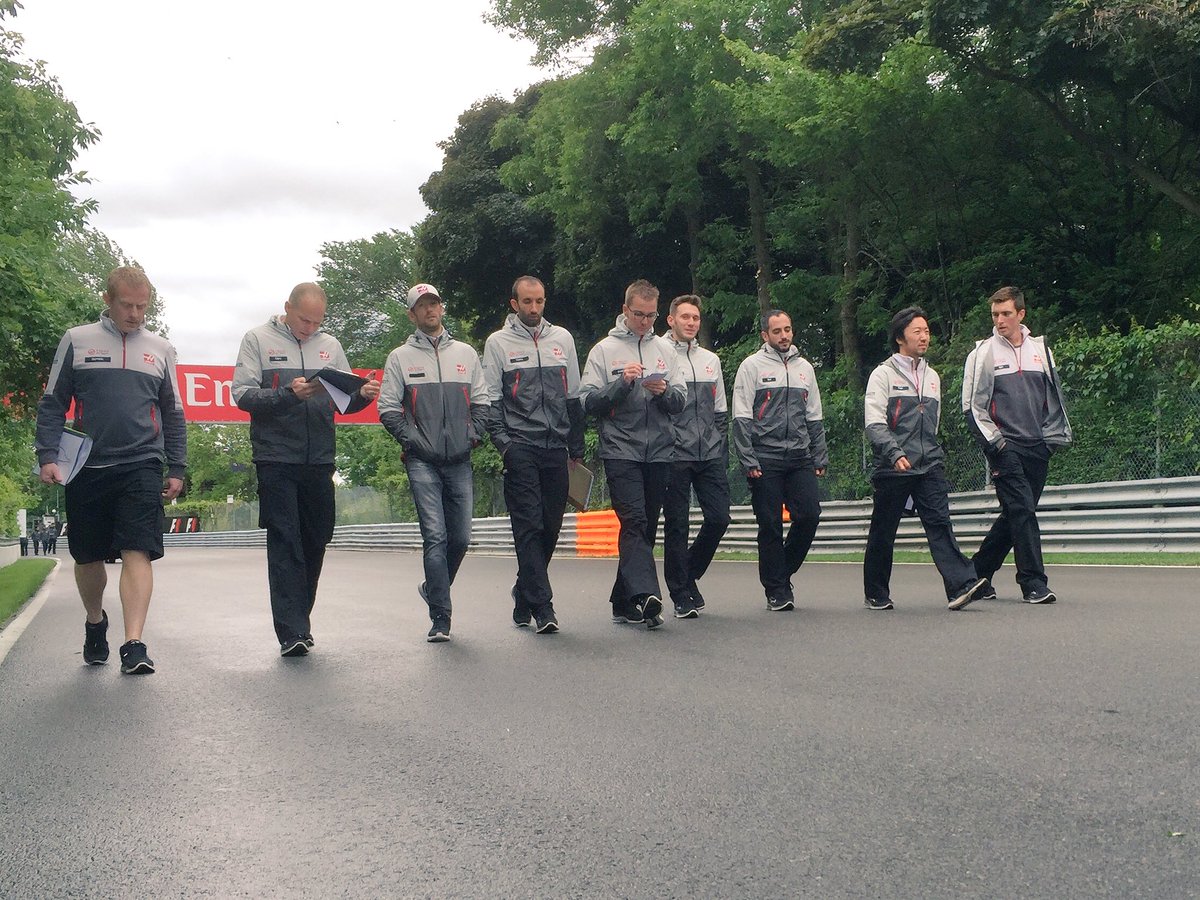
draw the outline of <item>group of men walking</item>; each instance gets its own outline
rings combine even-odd
[[[665,609],[654,558],[658,521],[664,517],[665,581],[676,618],[695,618],[707,605],[699,585],[730,522],[727,434],[748,483],[758,528],[759,577],[770,611],[795,608],[793,578],[807,556],[820,520],[817,480],[829,466],[820,393],[813,367],[795,348],[788,314],[774,309],[761,316],[762,346],[738,366],[729,410],[719,357],[697,343],[704,307],[697,295],[678,296],[669,304],[666,335],[654,334],[660,292],[644,279],[629,285],[612,331],[592,348],[580,372],[572,335],[545,319],[545,284],[528,274],[514,282],[505,325],[488,338],[483,356],[445,330],[443,298],[432,284],[415,284],[405,299],[414,334],[388,356],[381,381],[370,375],[339,410],[351,414],[377,399],[381,424],[400,446],[423,538],[424,579],[416,589],[430,611],[430,642],[450,640],[453,582],[470,543],[473,501],[471,450],[489,435],[504,459],[504,491],[514,536],[518,571],[511,592],[513,622],[547,634],[559,628],[548,571],[562,525],[572,470],[582,464],[586,415],[598,421],[599,451],[620,530],[618,566],[609,599],[614,623],[661,626]],[[1071,440],[1060,388],[1048,347],[1023,326],[1024,297],[1009,287],[990,298],[995,330],[967,359],[962,406],[992,468],[1002,513],[973,559],[963,556],[951,529],[938,428],[940,397],[938,377],[923,359],[929,343],[929,318],[915,306],[896,314],[889,333],[897,352],[871,374],[864,421],[875,453],[875,505],[864,568],[866,606],[889,610],[893,538],[907,505],[920,514],[952,610],[995,594],[989,580],[1015,546],[1019,583],[1027,602],[1051,603],[1034,512],[1052,449]],[[152,288],[141,270],[124,266],[109,275],[100,322],[70,329],[60,343],[38,415],[37,450],[44,483],[62,480],[55,460],[66,408],[76,400],[76,423],[95,440],[88,466],[65,488],[70,548],[86,613],[84,657],[89,664],[107,661],[104,559],[120,554],[124,635],[122,672],[153,672],[142,636],[152,586],[151,561],[162,556],[161,502],[179,494],[186,462],[186,436],[171,344],[142,327]],[[281,314],[244,335],[231,388],[237,405],[249,413],[260,500],[260,524],[267,532],[268,580],[275,632],[283,656],[305,656],[315,644],[310,620],[324,556],[334,525],[335,408],[317,373],[350,368],[339,341],[321,329],[328,301],[319,285],[304,282],[293,289]],[[689,542],[692,491],[704,518]]]

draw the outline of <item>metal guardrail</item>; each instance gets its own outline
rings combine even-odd
[[[1133,552],[1200,552],[1200,477],[1047,487],[1042,496],[1038,513],[1044,551]],[[856,501],[835,501],[822,503],[822,517],[812,552],[861,552],[865,545],[872,506],[871,499]],[[337,526],[331,548],[354,550],[421,549],[418,523]],[[982,538],[998,513],[998,504],[992,491],[951,494],[951,512],[957,537],[968,554]],[[265,547],[265,531],[259,530],[164,535],[167,546]],[[513,552],[513,541],[508,517],[474,519],[471,549],[484,552]],[[757,527],[749,505],[731,508],[732,523],[721,544],[721,550],[755,551]],[[926,543],[918,518],[905,518],[901,523],[895,546],[905,549],[925,549]],[[575,514],[566,514],[560,540],[560,552],[570,552],[576,543]],[[701,522],[700,510],[692,509],[692,534]]]

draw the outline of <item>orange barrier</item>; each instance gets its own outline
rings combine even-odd
[[[614,557],[618,555],[619,522],[614,511],[610,509],[590,512],[581,512],[576,515],[576,554],[581,557]]]

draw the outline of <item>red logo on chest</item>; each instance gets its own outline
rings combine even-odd
[[[322,349],[319,353],[319,358],[323,361],[329,361],[331,358],[330,352]]]
[[[156,365],[156,358],[154,354],[150,353],[143,353],[143,360],[146,365]]]
[[[467,370],[465,364],[457,364],[456,367],[458,374],[466,374]]]

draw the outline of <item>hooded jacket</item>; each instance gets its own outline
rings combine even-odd
[[[1073,437],[1057,372],[1043,337],[1033,337],[1026,326],[1022,325],[1023,342],[1016,347],[994,331],[992,337],[978,342],[965,361],[962,407],[972,432],[986,453],[1003,449],[1008,441],[1030,447],[1043,444],[1052,449],[1069,445]]]
[[[57,461],[59,444],[71,399],[75,400],[74,427],[94,439],[87,466],[98,467],[157,459],[166,462],[169,477],[183,478],[186,470],[186,426],[176,372],[176,355],[173,346],[164,338],[142,327],[129,334],[122,333],[105,309],[98,322],[70,328],[59,342],[44,395],[38,405],[35,444],[39,465]]]
[[[726,432],[728,415],[726,396],[720,361],[716,354],[700,346],[697,341],[678,341],[671,335],[666,335],[676,352],[678,363],[687,387],[687,399],[683,410],[673,421],[675,432],[675,461],[702,461],[725,458],[727,448]]]
[[[432,339],[418,330],[390,353],[386,362],[379,402],[380,419],[385,428],[401,445],[406,455],[437,465],[453,464],[469,459],[473,446],[484,438],[490,411],[481,363],[475,350],[443,329],[439,336]]]
[[[940,380],[936,372],[925,360],[895,354],[874,369],[869,378],[865,398],[865,429],[875,457],[875,477],[901,477],[924,474],[944,462],[944,451],[937,439],[940,416]],[[895,471],[894,465],[902,457],[906,457],[912,468],[904,472]]]
[[[675,432],[670,418],[683,410],[686,400],[686,386],[671,343],[649,331],[639,339],[629,328],[624,315],[620,315],[608,335],[590,350],[581,379],[580,394],[586,412],[599,418],[600,458],[656,463],[673,461],[674,456]],[[668,386],[663,394],[656,396],[645,390],[639,382],[626,383],[622,373],[628,362],[639,362],[648,376],[664,375]]]
[[[736,452],[744,469],[761,468],[762,462],[807,461],[816,469],[828,468],[828,459],[820,394],[812,365],[802,357],[794,344],[783,355],[765,342],[760,349],[742,362],[736,375],[733,396],[733,433]]]
[[[584,418],[579,393],[579,369],[573,337],[566,330],[543,320],[536,329],[528,329],[515,314],[509,314],[503,327],[487,338],[482,362],[484,378],[492,411],[488,426],[493,442],[502,454],[514,442],[542,449],[567,449],[571,459],[582,459],[584,452]]]
[[[311,377],[327,367],[348,371],[350,367],[340,343],[332,335],[319,330],[302,342],[296,337],[280,315],[246,333],[240,346],[232,386],[232,396],[238,407],[251,415],[250,432],[254,463],[333,465],[335,461],[334,403],[326,393],[320,392],[307,399],[298,398],[289,385],[296,377]],[[351,413],[365,408],[371,401],[356,393],[346,411]]]

